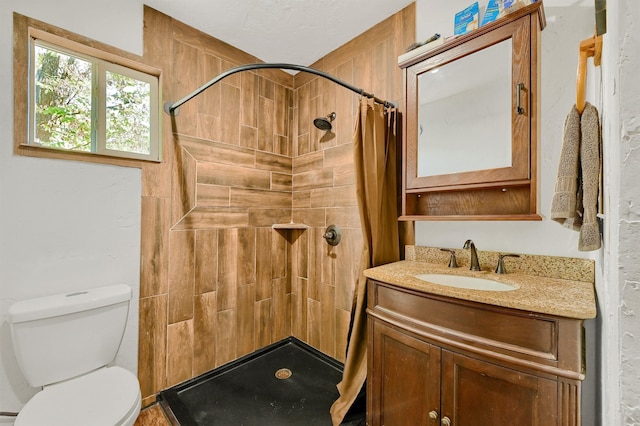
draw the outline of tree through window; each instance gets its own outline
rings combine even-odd
[[[144,159],[159,160],[158,121],[158,77],[99,59],[76,53],[34,38],[32,45],[32,99],[31,103],[32,131],[31,144],[44,147]]]

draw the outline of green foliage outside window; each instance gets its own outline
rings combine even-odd
[[[109,69],[119,69],[112,64],[102,64],[98,61],[91,61],[44,46],[36,45],[34,52],[35,73],[34,78],[34,141],[41,146],[71,150],[103,153],[113,151],[149,155],[151,151],[151,84]]]
[[[91,151],[91,104],[92,68],[89,62],[37,46],[36,47],[35,63],[36,67],[35,76],[35,141],[41,145],[51,147],[74,150]]]

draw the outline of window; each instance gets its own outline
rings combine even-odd
[[[158,77],[124,66],[63,47],[32,36],[30,40],[29,81],[29,132],[28,143],[33,146],[155,161],[160,161]]]

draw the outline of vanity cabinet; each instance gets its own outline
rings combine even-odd
[[[540,33],[546,24],[541,0],[469,33],[447,41],[442,45],[399,64],[403,70],[405,89],[402,220],[540,220],[537,210],[539,99]]]
[[[479,426],[505,424],[518,425],[580,425],[580,382],[583,377],[582,320],[563,318],[503,308],[410,290],[370,279],[368,283],[368,322],[369,338],[367,392],[367,424],[393,426],[433,425],[456,426]]]

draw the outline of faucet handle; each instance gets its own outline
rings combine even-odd
[[[495,273],[500,274],[507,274],[506,267],[505,269],[504,262],[504,257],[521,257],[517,254],[499,254],[498,264],[497,265],[495,271]]]
[[[448,267],[451,268],[456,268],[458,267],[455,251],[452,249],[441,248],[440,250],[443,251],[445,251],[450,253],[450,258]]]

